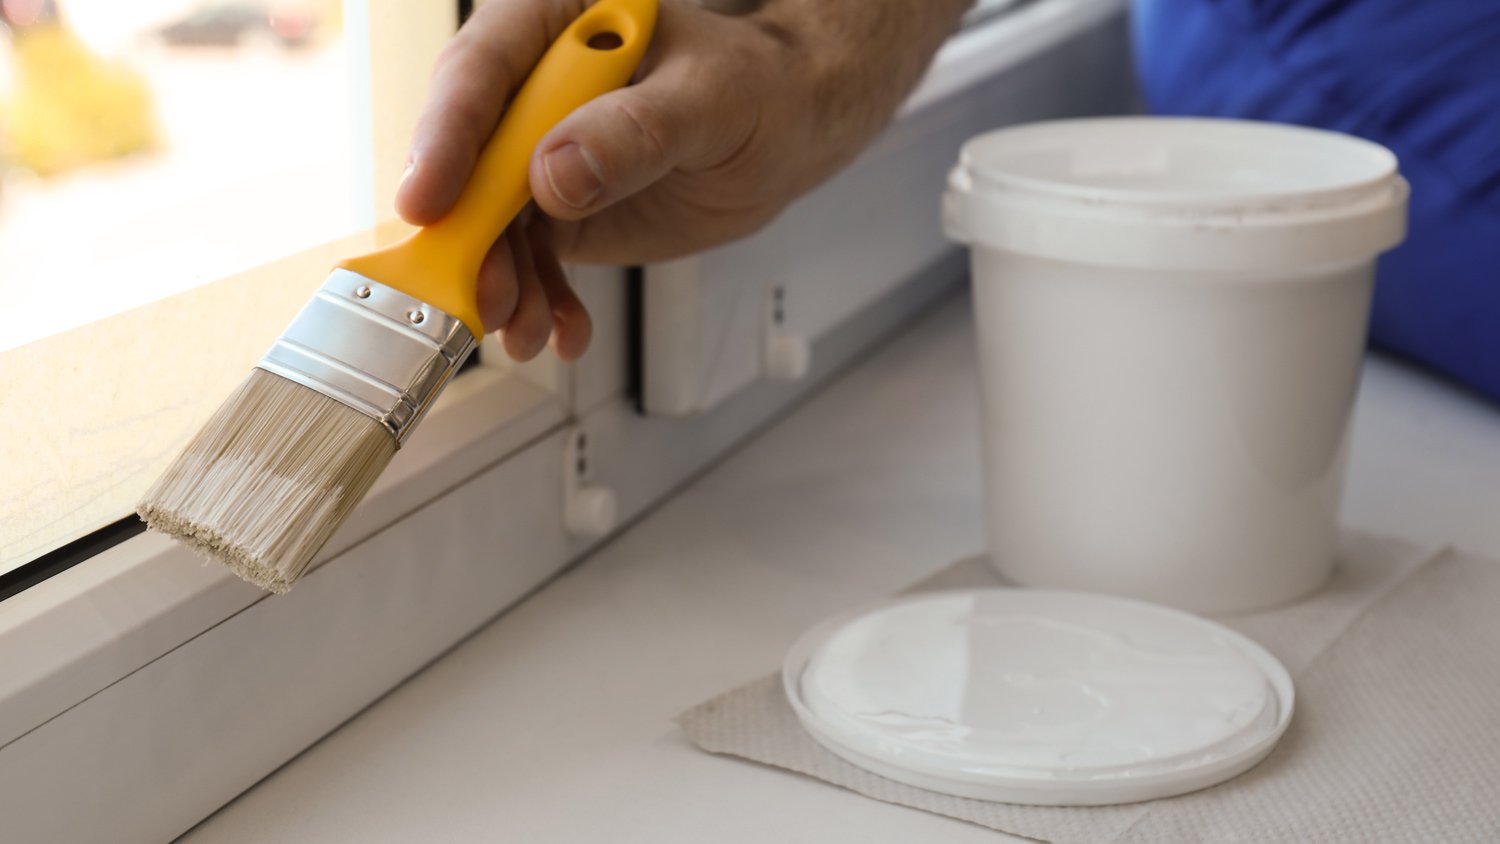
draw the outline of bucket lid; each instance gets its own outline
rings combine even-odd
[[[951,238],[968,244],[1081,263],[1142,268],[1236,270],[1297,269],[1368,261],[1403,240],[1408,186],[1398,173],[1396,156],[1383,146],[1336,132],[1252,121],[1185,118],[1129,117],[1079,119],[1028,124],[979,135],[966,143],[950,176],[944,203],[944,227]]]
[[[1234,777],[1264,759],[1288,726],[1293,708],[1292,679],[1274,657],[1251,640],[1216,623],[1183,612],[1129,599],[1085,593],[1026,589],[985,589],[921,594],[889,601],[829,620],[805,634],[788,655],[782,671],[786,694],[804,727],[824,747],[857,766],[896,781],[955,796],[1037,805],[1101,805],[1161,798],[1204,788]]]

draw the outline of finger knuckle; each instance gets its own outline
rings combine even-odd
[[[674,129],[666,118],[661,109],[649,101],[638,97],[622,98],[615,103],[615,109],[620,120],[632,129],[646,148],[647,154],[658,159],[667,157],[676,139]]]

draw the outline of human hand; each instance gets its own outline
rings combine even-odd
[[[530,186],[541,213],[523,214],[492,247],[479,273],[479,309],[487,330],[501,330],[507,353],[520,361],[536,356],[553,336],[558,354],[568,361],[584,353],[591,335],[590,318],[565,278],[558,258],[588,262],[640,263],[676,257],[748,235],[772,219],[786,204],[836,171],[883,126],[965,7],[968,0],[768,0],[742,15],[729,16],[669,0],[662,5],[652,45],[632,86],[602,96],[571,114],[542,139],[530,161]],[[583,0],[490,0],[461,29],[441,56],[412,145],[411,165],[397,195],[397,209],[408,223],[433,223],[452,207],[511,95],[554,39],[589,4]]]

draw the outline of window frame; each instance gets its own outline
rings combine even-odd
[[[404,168],[405,150],[424,101],[426,84],[437,56],[457,28],[461,3],[415,4],[392,0],[344,0],[343,40],[350,70],[351,100],[347,118],[355,124],[349,167],[366,176],[355,181],[356,230],[291,254],[268,256],[263,263],[61,333],[0,351],[0,389],[16,406],[2,456],[41,441],[57,450],[56,465],[25,463],[19,488],[31,500],[11,498],[26,521],[0,543],[12,571],[68,542],[108,528],[113,521],[128,516],[127,503],[74,498],[49,503],[43,472],[60,471],[103,492],[102,484],[142,488],[193,430],[195,412],[204,418],[239,381],[338,259],[386,244],[412,230],[395,216],[393,199]],[[99,424],[71,426],[83,430],[65,444],[42,439],[59,436],[65,419],[99,420]],[[114,474],[84,481],[78,466],[107,466]],[[125,354],[89,357],[88,349],[121,349]],[[14,534],[40,528],[39,540]],[[95,283],[117,285],[129,279],[101,278]]]
[[[0,676],[0,750],[42,723],[268,596],[218,566],[204,566],[189,550],[163,537],[117,522],[75,541],[87,547],[94,534],[125,534],[93,554],[33,575],[0,604],[0,664],[10,668]],[[358,509],[313,562],[314,569],[394,523],[448,489],[560,426],[568,416],[572,370],[549,356],[519,367],[509,362],[493,338],[485,338],[476,354],[479,362],[454,381]],[[403,169],[404,149],[420,111],[431,66],[471,4],[413,4],[395,0],[345,0],[346,30],[354,60],[371,71],[355,81],[356,117],[370,127],[368,148],[355,151],[368,167],[371,229],[339,240],[341,246],[390,242],[410,230],[389,211]],[[301,272],[311,263],[324,261],[331,245],[326,244],[209,285],[269,272]],[[49,553],[68,557],[70,545]]]
[[[60,712],[269,596],[219,566],[207,565],[190,550],[160,534],[144,532],[0,602],[0,663],[9,667],[0,678],[0,749]],[[486,363],[482,355],[479,365],[454,382],[362,504],[313,562],[314,571],[465,480],[561,426],[569,412],[556,393],[533,382],[502,364]]]

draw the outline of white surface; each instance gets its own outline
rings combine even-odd
[[[1066,262],[1160,270],[1211,270],[1230,278],[1285,277],[1328,266],[1366,262],[1404,239],[1408,185],[1397,173],[1395,155],[1375,143],[1329,131],[1241,120],[1152,117],[1109,117],[1043,122],[1000,130],[967,140],[950,175],[944,201],[944,227],[957,241]]]
[[[719,842],[992,842],[1004,839],[987,830],[874,801],[799,777],[698,752],[677,733],[671,718],[686,708],[775,668],[801,631],[848,607],[884,596],[982,547],[979,493],[977,383],[968,308],[957,304],[942,311],[707,475],[590,559],[504,616],[187,835],[187,842],[338,841]],[[1346,521],[1354,526],[1500,555],[1500,520],[1493,518],[1500,480],[1500,410],[1378,359],[1367,366],[1354,431]]]
[[[804,335],[772,332],[766,338],[764,369],[767,378],[772,381],[789,382],[798,381],[805,377],[810,367],[810,344]]]
[[[1096,806],[1160,799],[1206,788],[1237,776],[1266,757],[1291,721],[1293,684],[1285,668],[1262,646],[1218,623],[1153,604],[1090,593],[993,588],[927,593],[887,601],[825,621],[800,639],[787,655],[782,676],[785,694],[803,727],[823,746],[852,764],[895,781],[942,794],[1027,805]]]
[[[990,133],[966,143],[944,200],[949,233],[972,244],[984,411],[990,546],[1001,573],[1026,586],[1106,591],[1202,612],[1236,612],[1277,606],[1313,592],[1332,573],[1347,427],[1365,335],[1375,257],[1403,236],[1406,190],[1388,150],[1368,142],[1322,131],[1247,122],[1150,118],[1103,118],[1034,124]]]
[[[617,502],[612,490],[599,486],[586,486],[573,491],[565,501],[564,521],[566,530],[571,534],[587,539],[602,537],[615,528],[617,521]]]
[[[970,13],[982,15],[981,5],[1018,7],[993,13],[991,17],[966,28],[944,45],[921,82],[900,109],[903,114],[920,110],[1059,45],[1083,30],[1121,14],[1128,5],[1128,0],[998,0],[987,4],[978,4]]]

